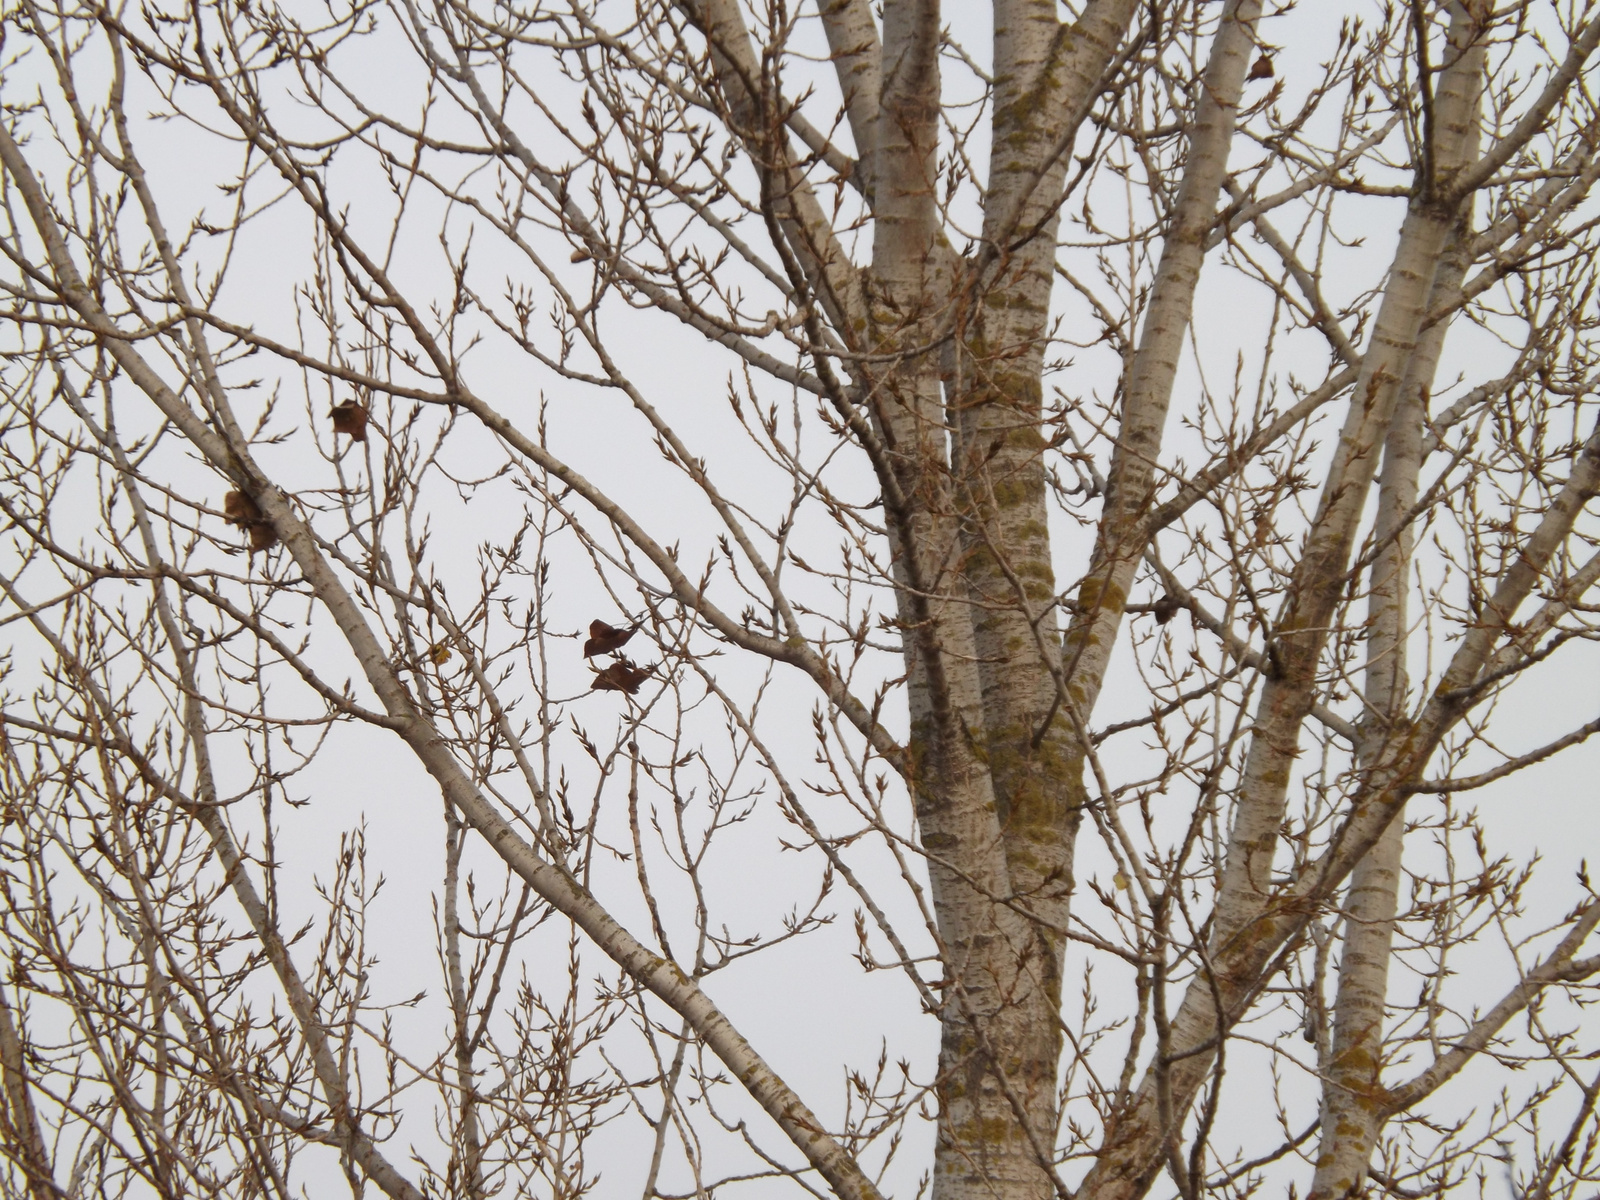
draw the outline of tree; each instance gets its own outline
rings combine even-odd
[[[1316,1197],[1440,1195],[1505,1171],[1515,1194],[1571,1197],[1596,1180],[1593,889],[1497,850],[1492,798],[1585,751],[1598,579],[1595,210],[1600,121],[1590,89],[1600,7],[1459,0],[1398,6],[999,0],[985,13],[918,0],[729,1],[113,5],[11,0],[4,17],[5,409],[4,981],[0,990],[6,1195],[319,1195],[331,1170],[394,1198],[607,1194],[733,1194],[735,1179],[862,1199],[929,1180],[937,1198],[1235,1194],[1288,1183]],[[884,984],[857,1020],[874,1035],[938,1026],[920,1061],[848,1063],[843,1097],[811,1094],[748,1027],[784,958],[831,954],[805,1005],[864,971]],[[438,960],[421,996],[415,920],[431,903]]]

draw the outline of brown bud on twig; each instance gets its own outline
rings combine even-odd
[[[330,413],[335,434],[348,435],[354,442],[366,442],[366,430],[369,418],[368,411],[364,406],[353,400],[348,400],[333,407]]]
[[[601,620],[593,620],[589,627],[589,637],[583,648],[583,656],[587,658],[617,651],[628,642],[640,627],[639,622],[625,629],[614,627]]]

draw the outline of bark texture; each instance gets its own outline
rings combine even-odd
[[[1216,1043],[1260,979],[1258,973],[1292,925],[1293,893],[1285,893],[1272,878],[1293,766],[1315,693],[1318,665],[1352,552],[1357,527],[1401,391],[1411,370],[1441,254],[1457,224],[1460,197],[1445,184],[1464,168],[1476,139],[1484,50],[1477,43],[1478,25],[1459,7],[1451,29],[1454,57],[1439,78],[1433,158],[1441,173],[1438,181],[1420,181],[1403,229],[1386,288],[1320,502],[1287,592],[1287,598],[1268,635],[1272,664],[1261,690],[1214,913],[1208,968],[1189,985],[1171,1025],[1170,1046],[1144,1076],[1132,1114],[1116,1132],[1116,1142],[1089,1171],[1081,1196],[1123,1200],[1142,1195],[1163,1165],[1166,1143],[1210,1072]],[[1357,1015],[1354,1000],[1343,1033],[1371,1026],[1371,1014]],[[1376,828],[1366,850],[1383,836]]]
[[[928,1177],[933,1200],[1143,1200],[1165,1171],[1181,1200],[1250,1193],[1305,1154],[1310,1200],[1348,1200],[1372,1187],[1375,1148],[1552,990],[1600,973],[1582,952],[1600,919],[1591,884],[1498,993],[1417,1034],[1389,1000],[1396,948],[1444,962],[1454,934],[1411,940],[1405,822],[1431,796],[1473,791],[1600,733],[1596,720],[1514,755],[1484,734],[1495,697],[1567,642],[1593,641],[1600,426],[1594,419],[1600,121],[1584,88],[1600,38],[1600,0],[1545,13],[1475,0],[1393,5],[1310,55],[1271,44],[1295,5],[993,0],[983,54],[960,44],[973,14],[932,0],[678,0],[364,7],[308,31],[275,7],[206,0],[177,8],[49,10],[16,0],[16,30],[56,84],[1,105],[0,542],[0,624],[43,648],[32,710],[0,663],[0,935],[25,943],[49,856],[93,869],[110,963],[72,967],[66,937],[18,952],[0,998],[0,1190],[42,1198],[123,1192],[88,1176],[116,1120],[130,1122],[124,1176],[165,1195],[295,1195],[286,1163],[302,1144],[331,1147],[350,1184],[394,1198],[546,1193],[513,1171],[614,1120],[648,1127],[647,1198],[767,1185],[872,1200],[919,1111],[938,1123]],[[345,724],[399,746],[445,813],[438,921],[444,1042],[408,1059],[352,945],[357,903],[327,891],[330,931],[316,966],[280,927],[278,797]],[[851,889],[861,967],[891,970],[938,1025],[937,1064],[849,1074],[843,1106],[807,1101],[713,999],[712,973],[830,925],[836,887]],[[125,111],[128,78],[243,153],[230,228],[207,210],[170,235]],[[712,844],[768,802],[819,874],[816,900],[769,937],[722,927]],[[620,309],[727,357],[728,419],[784,486],[694,442],[704,418],[613,333]],[[291,210],[312,232],[292,335],[202,280],[272,216]],[[1237,1047],[1303,1068],[1291,1141],[1224,1161],[1222,1099]],[[430,558],[430,499],[439,488],[525,510],[502,544],[483,534],[478,596]],[[420,116],[335,73],[374,28],[414,57]],[[1570,1200],[1593,1182],[1594,1085],[1559,1150],[1538,1162],[1529,1200]],[[442,1173],[394,1153],[397,1096],[435,1085],[449,1159]],[[555,538],[608,603],[583,644],[545,607]],[[1256,286],[1269,346],[1245,345],[1200,309],[1219,269]],[[535,959],[524,922],[570,939],[565,1011],[527,982],[511,1004],[500,985]],[[1373,201],[1400,223],[1392,252],[1352,291],[1345,205]],[[1557,1084],[1468,1150],[1441,1149],[1415,1175],[1450,1190],[1535,1118]],[[814,759],[762,734],[775,676],[815,695]],[[180,1135],[214,1097],[248,1166],[219,1184]],[[550,414],[485,362],[500,344],[564,389],[617,407]],[[1445,340],[1469,320],[1504,343],[1498,377],[1456,389]],[[657,468],[688,496],[704,542],[620,501]],[[196,881],[159,915],[149,813],[168,819]],[[283,428],[250,359],[302,380],[311,430]],[[1520,918],[1521,893],[1488,866],[1449,898]],[[101,525],[74,549],[71,481],[100,472]],[[344,177],[371,167],[395,214],[386,245]],[[34,1003],[69,1007],[88,1050],[43,1045]],[[1589,1051],[1529,1026],[1559,1085]],[[140,1082],[75,1100],[98,1055]],[[575,814],[563,745],[596,783],[589,815]],[[1107,1017],[1089,968],[1105,965],[1132,1003]],[[439,263],[405,239],[437,201]],[[517,901],[492,911],[476,890],[486,862]],[[186,1069],[203,1097],[174,1118],[168,1090]],[[227,490],[221,509],[187,497],[195,470]],[[645,1057],[606,1056],[624,1028],[644,1039]],[[580,1044],[571,1010],[593,1002],[596,1041]],[[551,1175],[550,1195],[586,1194],[583,1172]],[[234,819],[260,793],[260,845]],[[237,928],[206,924],[213,898],[243,914]],[[274,998],[268,1025],[250,1025],[257,982]],[[709,711],[730,748],[695,746]],[[384,1068],[361,1065],[356,1033],[379,1045]],[[741,699],[731,656],[763,676]],[[605,1089],[576,1081],[591,1059],[606,1063]],[[64,1171],[62,1145],[98,1145]],[[842,528],[836,560],[807,563]]]

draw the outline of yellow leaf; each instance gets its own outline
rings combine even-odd
[[[1130,887],[1130,882],[1128,878],[1120,869],[1114,876],[1113,882],[1117,890],[1126,890]]]

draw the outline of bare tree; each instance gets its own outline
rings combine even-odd
[[[1412,1],[1408,4],[997,0],[988,10],[916,0],[556,0],[552,3],[7,0],[1,29],[4,621],[0,1190],[13,1197],[326,1195],[417,1197],[808,1194],[1111,1199],[1219,1194],[1587,1196],[1600,1178],[1593,885],[1502,846],[1508,809],[1581,811],[1549,764],[1593,762],[1600,471],[1594,2]],[[844,993],[866,1056],[802,1032]]]

